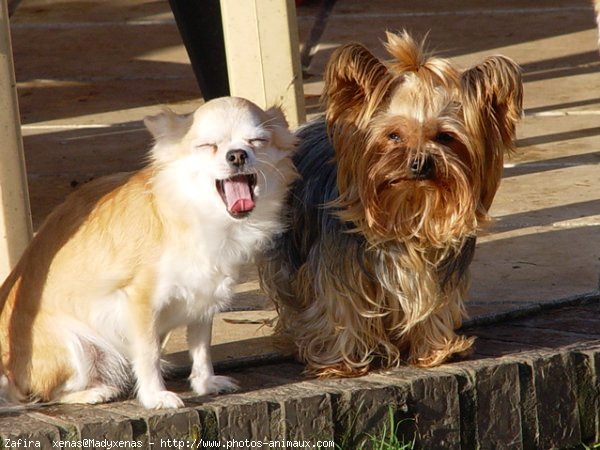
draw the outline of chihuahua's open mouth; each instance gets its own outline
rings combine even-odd
[[[239,174],[226,179],[216,180],[216,187],[230,215],[235,218],[242,218],[247,216],[255,207],[254,188],[256,185],[257,178],[255,174]]]

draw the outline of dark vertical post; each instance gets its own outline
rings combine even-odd
[[[218,97],[230,95],[221,16],[220,0],[169,0],[170,6],[174,15],[181,36],[190,59],[193,70],[204,99],[207,100]]]

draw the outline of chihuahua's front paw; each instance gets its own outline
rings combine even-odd
[[[178,395],[172,392],[165,390],[161,391],[157,391],[150,394],[149,393],[143,394],[138,394],[138,398],[143,407],[149,409],[174,409],[183,407],[184,403]]]
[[[196,394],[201,396],[203,395],[225,393],[237,391],[240,388],[235,380],[226,376],[216,376],[214,375],[209,377],[191,377],[190,381],[192,389]]]

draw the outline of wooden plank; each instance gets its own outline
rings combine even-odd
[[[0,162],[0,279],[4,280],[12,268],[17,262],[32,236],[32,229],[24,157],[14,71],[7,5],[5,1],[0,1]]]
[[[221,0],[223,27],[228,69],[229,83],[231,95],[244,97],[265,108],[275,105],[281,106],[291,126],[295,127],[305,121],[303,89],[299,55],[298,34],[294,0]]]

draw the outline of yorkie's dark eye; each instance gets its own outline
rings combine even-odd
[[[401,136],[397,133],[393,132],[389,134],[387,136],[389,140],[396,143],[401,142]]]
[[[452,134],[445,132],[441,132],[436,135],[435,140],[438,143],[443,145],[447,145],[454,141],[454,137]]]

